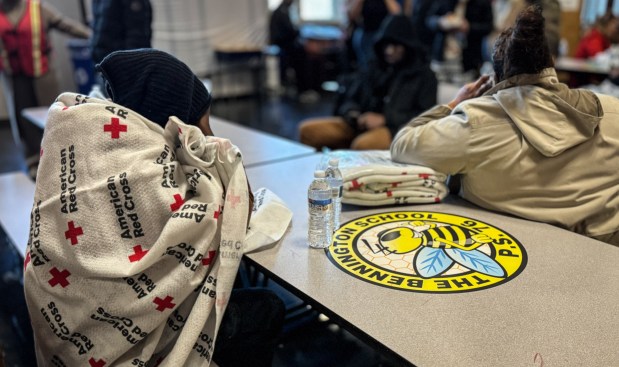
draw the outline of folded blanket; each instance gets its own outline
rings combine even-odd
[[[172,117],[164,130],[137,113],[105,100],[65,92],[50,108],[43,140],[32,215],[30,236],[25,262],[25,292],[35,337],[38,364],[42,366],[108,366],[112,365],[209,366],[216,343],[216,338],[243,252],[274,242],[282,236],[291,219],[290,211],[275,197],[264,190],[258,190],[253,216],[248,228],[249,198],[248,185],[239,150],[226,139],[204,136],[198,128]],[[265,218],[269,218],[269,226],[263,226]]]
[[[328,153],[320,164],[324,168],[331,157],[339,158],[339,167],[344,179],[342,203],[366,206],[374,206],[394,204],[432,203],[441,201],[448,193],[448,189],[446,185],[446,175],[424,166],[396,163],[391,160],[389,151],[376,150],[368,151],[336,150]]]

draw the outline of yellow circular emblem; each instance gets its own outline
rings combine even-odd
[[[481,221],[451,214],[432,212],[402,211],[376,214],[359,218],[344,224],[334,233],[332,245],[326,251],[331,261],[342,270],[365,281],[386,287],[415,292],[446,293],[473,291],[492,287],[506,282],[514,278],[525,268],[527,261],[526,251],[519,241],[504,231]]]

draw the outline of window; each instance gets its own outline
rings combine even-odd
[[[298,20],[304,23],[308,22],[325,23],[331,23],[344,24],[346,21],[345,0],[295,0],[291,7],[291,19]],[[280,5],[281,0],[268,0],[269,9],[272,11]]]

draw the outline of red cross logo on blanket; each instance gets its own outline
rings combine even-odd
[[[214,212],[214,219],[218,219],[222,212],[222,208],[223,209],[221,205],[218,205],[218,210]]]
[[[173,297],[172,297],[168,295],[163,299],[156,297],[153,301],[153,303],[157,304],[157,308],[156,309],[161,312],[162,312],[167,308],[173,309],[172,308],[177,305],[173,303],[172,304]]]
[[[419,177],[423,179],[428,179],[430,175],[426,173],[424,174],[419,174]]]
[[[217,251],[213,250],[208,252],[208,256],[207,257],[202,259],[202,265],[206,266],[210,265],[215,256],[216,252]]]
[[[182,134],[182,130],[179,126],[178,131],[179,132],[177,133]]]
[[[70,106],[66,106],[62,108],[62,111],[64,111],[70,108],[68,107]]]
[[[66,279],[72,274],[66,269],[61,271],[54,267],[49,272],[52,276],[52,278],[48,282],[52,288],[59,284],[64,288],[70,284],[68,280]]]
[[[110,132],[111,134],[111,138],[114,139],[118,139],[120,136],[120,132],[126,132],[127,130],[127,125],[121,125],[120,122],[119,118],[115,117],[111,117],[111,123],[107,125],[104,125],[104,132]]]
[[[25,271],[28,264],[29,264],[31,260],[31,256],[29,251],[28,251],[25,258],[24,263],[24,269]]]
[[[95,359],[91,357],[89,360],[89,365],[92,367],[102,367],[106,365],[106,362],[102,359],[96,360],[95,362]]]
[[[137,245],[133,247],[134,254],[128,256],[130,262],[135,262],[141,260],[148,252],[148,250],[142,250],[141,245]]]
[[[83,235],[83,232],[82,227],[75,227],[74,223],[75,222],[72,221],[68,222],[68,229],[65,233],[65,237],[66,239],[70,239],[71,243],[71,245],[75,245],[78,244],[78,236]]]
[[[170,204],[170,207],[171,211],[175,212],[176,211],[184,204],[184,200],[180,194],[175,194],[173,197],[175,201],[174,203]]]
[[[231,190],[228,196],[227,200],[230,205],[234,208],[236,207],[236,205],[240,203],[240,195],[234,195],[234,191]]]

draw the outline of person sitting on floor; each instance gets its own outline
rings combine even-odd
[[[72,93],[61,94],[50,108],[43,137],[41,162],[36,186],[31,235],[24,264],[24,287],[35,338],[38,365],[91,366],[116,365],[209,366],[212,360],[220,366],[270,366],[284,316],[284,304],[272,291],[261,289],[232,289],[242,254],[267,244],[254,235],[260,226],[256,219],[265,214],[276,222],[283,221],[282,234],[290,219],[277,218],[273,211],[261,212],[263,196],[254,207],[239,150],[230,141],[212,136],[209,120],[211,96],[202,83],[183,62],[166,53],[152,48],[112,52],[97,67],[102,73],[111,101]]]
[[[397,134],[391,147],[391,158],[398,162],[423,165],[448,174],[461,176],[461,196],[480,207],[554,225],[619,246],[619,161],[616,157],[619,146],[619,102],[614,98],[582,89],[571,89],[559,82],[553,66],[553,60],[544,36],[544,20],[539,7],[528,7],[520,13],[514,26],[502,32],[495,44],[493,58],[495,86],[487,75],[463,87],[449,104],[436,106],[414,119]]]
[[[417,42],[412,24],[406,15],[397,15],[386,18],[381,27],[374,44],[376,55],[380,55],[376,65],[367,71],[347,78],[350,82],[341,93],[341,100],[334,108],[336,116],[309,119],[301,123],[299,127],[300,141],[317,149],[324,147],[335,149],[340,148],[349,148],[358,150],[375,149],[388,149],[391,140],[399,128],[413,117],[436,104],[438,81],[429,66],[429,60],[423,47]]]

